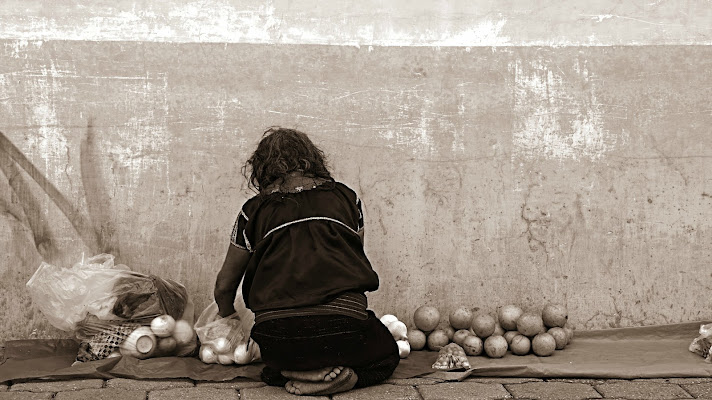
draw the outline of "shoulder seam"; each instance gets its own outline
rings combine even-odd
[[[357,192],[352,188],[348,185],[342,182],[338,182],[336,183],[340,184],[346,188],[351,191],[356,198],[356,203],[357,205],[360,201],[360,196],[358,192]]]

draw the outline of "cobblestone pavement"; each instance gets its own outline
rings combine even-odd
[[[571,379],[491,378],[469,378],[460,382],[447,382],[432,378],[413,378],[409,379],[391,379],[380,385],[351,391],[331,396],[295,396],[288,393],[282,388],[268,387],[260,382],[242,379],[225,382],[199,382],[183,379],[174,380],[90,379],[63,381],[37,381],[0,384],[0,400],[31,399],[83,400],[220,400],[225,399],[260,400],[269,399],[372,400],[384,399],[403,400],[543,399],[651,399],[712,399],[712,378],[681,378],[624,380]]]

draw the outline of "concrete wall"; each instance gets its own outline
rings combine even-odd
[[[712,17],[709,2],[654,2],[633,8],[613,1],[536,7],[515,0],[501,5],[427,2],[409,10],[337,2],[325,9],[314,2],[273,2],[255,9],[246,2],[173,2],[153,9],[140,2],[116,1],[83,6],[12,1],[0,6],[0,249],[0,339],[58,336],[31,304],[24,285],[42,260],[69,267],[86,254],[110,251],[134,270],[174,278],[186,284],[199,309],[208,303],[236,213],[250,194],[239,171],[266,126],[277,124],[304,129],[328,153],[335,175],[361,193],[365,206],[367,252],[382,280],[381,289],[369,296],[372,310],[394,313],[408,322],[417,305],[431,303],[445,312],[462,304],[489,310],[508,302],[535,308],[550,300],[567,304],[573,325],[580,329],[659,324],[712,318],[709,302],[712,248],[712,95],[712,49],[705,19]]]

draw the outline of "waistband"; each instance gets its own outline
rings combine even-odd
[[[255,324],[274,319],[299,316],[324,315],[343,315],[363,320],[368,319],[367,308],[367,299],[364,293],[350,292],[345,292],[334,299],[324,304],[295,308],[274,310],[259,312],[255,312]]]

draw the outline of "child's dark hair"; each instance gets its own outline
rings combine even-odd
[[[273,126],[266,130],[255,151],[242,168],[243,174],[253,188],[260,192],[271,184],[285,177],[290,173],[300,171],[306,176],[333,180],[327,167],[324,153],[309,138],[306,134],[297,130]]]

